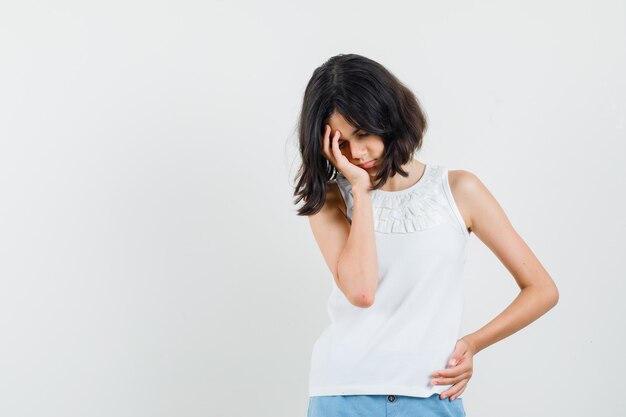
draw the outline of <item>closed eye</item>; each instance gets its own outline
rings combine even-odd
[[[343,148],[345,144],[348,141],[341,141],[339,144],[339,148]],[[370,135],[367,133],[360,133],[362,134],[358,134],[357,137],[364,137]]]

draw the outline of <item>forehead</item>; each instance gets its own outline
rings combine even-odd
[[[347,120],[340,114],[336,112],[329,117],[328,122],[332,130],[339,130],[342,135],[350,135],[355,133],[359,130],[356,127],[349,123],[348,124]]]

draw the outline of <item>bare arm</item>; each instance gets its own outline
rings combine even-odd
[[[466,171],[459,170],[450,175],[451,187],[455,189],[455,195],[469,218],[473,232],[498,258],[512,275],[521,290],[512,303],[490,322],[478,330],[463,337],[476,353],[520,330],[539,318],[557,304],[559,296],[558,290],[553,280],[532,251],[514,229],[502,208],[495,198],[475,175]]]
[[[373,304],[378,283],[378,266],[370,191],[358,188],[353,188],[353,197],[354,201],[352,215],[352,223],[349,236],[338,261],[338,272],[339,280],[349,293],[355,294],[353,303],[358,306],[368,307]]]
[[[330,184],[326,202],[323,208],[317,213],[308,217],[316,241],[328,266],[332,273],[336,283],[339,288],[353,305],[364,308],[372,305],[378,282],[378,268],[370,191],[355,186],[352,191],[354,200],[351,226],[339,207],[343,201],[336,184]]]

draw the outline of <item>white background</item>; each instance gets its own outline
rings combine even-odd
[[[296,216],[292,196],[297,160],[296,124],[305,85],[315,68],[337,53],[359,53],[385,65],[414,91],[426,111],[430,125],[418,160],[474,172],[495,195],[515,227],[554,278],[560,292],[559,304],[535,323],[476,354],[472,379],[463,395],[467,415],[484,417],[617,415],[624,411],[625,294],[626,2],[602,1],[238,2],[140,1],[74,2],[2,1],[0,10],[0,416],[150,416],[306,416],[310,348],[328,322],[325,305],[333,280],[315,243],[306,218]],[[474,234],[468,254],[464,333],[481,328],[511,302],[519,291],[510,273]]]

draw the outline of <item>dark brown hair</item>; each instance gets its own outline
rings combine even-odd
[[[398,173],[405,177],[409,174],[400,167],[409,162],[413,153],[420,149],[427,126],[426,117],[415,95],[389,71],[377,62],[356,54],[339,54],[329,59],[314,71],[306,87],[298,125],[299,147],[302,164],[296,175],[295,204],[304,199],[304,205],[297,211],[297,215],[309,215],[317,213],[325,202],[328,181],[336,178],[337,170],[324,156],[321,148],[324,126],[335,111],[342,115],[348,123],[370,134],[381,136],[384,142],[384,154],[372,190],[383,186],[388,178]]]

